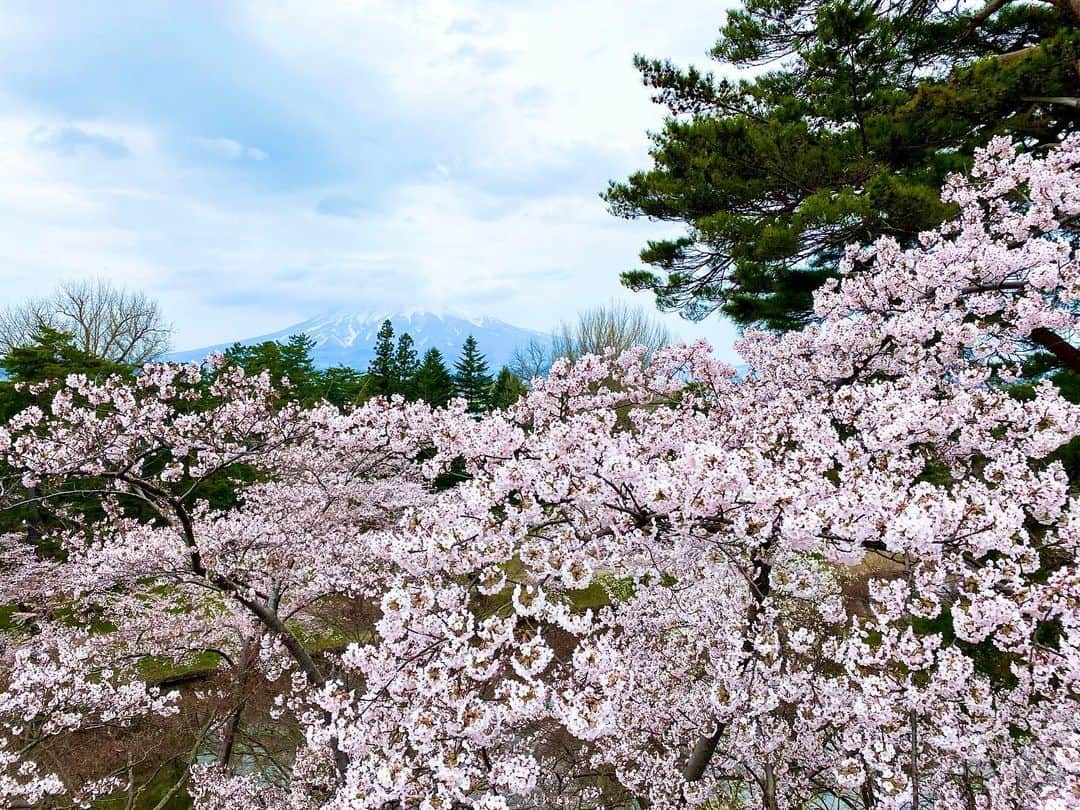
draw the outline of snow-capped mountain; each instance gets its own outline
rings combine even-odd
[[[266,335],[242,339],[222,344],[172,353],[166,359],[184,362],[202,359],[211,352],[225,349],[237,342],[248,345],[269,341],[285,341],[292,335],[303,333],[315,341],[312,355],[319,368],[344,365],[363,371],[371,360],[377,334],[383,322],[388,319],[393,323],[395,338],[406,331],[412,336],[419,357],[431,347],[439,348],[449,366],[457,359],[467,335],[474,335],[493,372],[509,362],[515,349],[524,346],[531,340],[538,340],[546,344],[552,339],[550,335],[517,327],[492,317],[472,318],[418,311],[399,313],[365,312],[344,313],[340,312],[326,313]]]

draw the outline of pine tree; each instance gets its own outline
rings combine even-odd
[[[372,394],[388,396],[394,393],[396,386],[394,332],[392,323],[388,318],[383,323],[377,335],[373,358],[368,367],[367,374],[370,381],[370,390]]]
[[[609,186],[605,198],[616,216],[685,223],[685,235],[649,243],[640,254],[645,267],[622,274],[627,287],[654,292],[658,306],[698,319],[717,309],[740,324],[789,330],[811,318],[811,292],[835,272],[845,245],[889,234],[907,246],[951,214],[938,195],[947,174],[967,169],[974,149],[999,133],[1020,139],[1035,151],[1080,128],[1080,2],[1025,3],[1020,0],[988,0],[983,7],[964,3],[871,3],[866,0],[746,0],[729,14],[711,56],[728,71],[770,66],[741,81],[719,80],[692,67],[684,70],[667,61],[637,58],[636,64],[655,99],[671,113],[653,139],[652,168]]]
[[[431,348],[426,352],[414,378],[414,388],[415,396],[435,407],[444,407],[454,395],[454,383],[440,351],[436,348]]]
[[[492,409],[500,410],[509,407],[528,391],[521,379],[504,365],[500,371],[491,387],[490,400]]]
[[[303,333],[290,336],[280,349],[282,376],[288,380],[295,399],[307,403],[315,401],[319,396],[321,376],[315,365],[312,353],[316,341]]]
[[[453,379],[455,395],[464,398],[468,404],[469,411],[473,413],[481,413],[489,408],[489,397],[492,379],[488,372],[488,366],[485,358],[478,348],[475,338],[470,334],[464,343],[461,356],[455,365],[455,372]]]
[[[357,402],[361,399],[365,389],[366,378],[354,369],[343,365],[339,365],[326,369],[321,375],[321,397],[340,408]]]
[[[70,334],[42,324],[25,345],[17,346],[0,358],[0,366],[7,376],[0,380],[0,422],[4,422],[19,411],[34,404],[46,409],[59,383],[70,374],[84,374],[93,379],[101,379],[116,374],[123,375],[131,373],[133,367],[96,356],[77,348]],[[42,390],[27,387],[50,382],[48,387]]]
[[[240,366],[249,374],[268,373],[283,401],[295,401],[310,405],[320,399],[323,386],[322,375],[315,366],[311,353],[316,342],[305,334],[301,333],[289,337],[284,344],[273,341],[267,341],[247,346],[237,343],[227,349],[224,353],[229,362]],[[282,383],[288,379],[288,388]]]
[[[15,347],[0,357],[0,365],[6,376],[0,380],[0,424],[33,404],[47,412],[53,397],[64,379],[71,374],[83,374],[92,379],[101,380],[112,375],[126,376],[132,373],[134,367],[97,356],[77,347],[71,334],[41,324],[25,344]],[[37,485],[29,485],[21,497],[25,503],[0,510],[0,533],[25,531],[28,542],[38,547],[39,552],[47,556],[57,555],[62,550],[54,541],[42,541],[45,528],[35,498],[38,493]],[[72,505],[84,513],[100,514],[101,506],[100,498],[91,497]],[[0,470],[0,475],[6,475],[6,467]]]
[[[395,392],[403,395],[408,399],[415,399],[415,377],[420,364],[417,358],[417,353],[414,347],[414,342],[410,334],[406,332],[399,336],[394,359],[394,374]]]

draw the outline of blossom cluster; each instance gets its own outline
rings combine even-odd
[[[257,640],[256,669],[279,689],[278,711],[304,729],[287,784],[264,790],[252,775],[198,764],[192,792],[201,807],[472,808],[701,805],[733,795],[758,806],[795,809],[830,794],[860,808],[1070,806],[1080,803],[1080,509],[1064,466],[1051,455],[1080,433],[1080,410],[1045,379],[1017,397],[1006,386],[1033,346],[1060,352],[1076,326],[1080,260],[1067,230],[1080,214],[1080,139],[1070,139],[1040,158],[1019,156],[1002,140],[979,153],[972,177],[951,180],[944,194],[959,216],[908,250],[887,239],[850,251],[844,278],[817,293],[818,324],[782,337],[749,333],[739,346],[752,370],[740,378],[702,343],[561,361],[511,408],[475,419],[459,402],[444,410],[380,398],[347,412],[279,405],[266,379],[220,368],[209,408],[192,407],[198,368],[154,365],[133,381],[69,379],[48,412],[28,410],[0,432],[0,451],[26,484],[62,496],[64,481],[99,480],[104,514],[62,535],[67,557],[53,563],[15,554],[7,599],[38,600],[42,625],[54,626],[73,599],[118,629],[94,643],[158,650],[236,649]],[[4,665],[18,683],[42,683],[35,710],[74,728],[108,706],[116,717],[169,710],[165,697],[135,685],[82,695],[71,710],[44,703],[53,668],[74,673],[79,667],[27,638]],[[374,616],[362,637],[318,658],[304,647],[323,604],[366,605]],[[66,786],[0,747],[0,796],[40,796]],[[259,471],[238,484],[236,503],[211,506],[199,484],[241,465]],[[22,694],[8,687],[0,710],[13,745]]]

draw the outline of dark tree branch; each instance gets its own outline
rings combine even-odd
[[[751,639],[751,633],[763,603],[771,591],[771,565],[762,558],[754,560],[754,576],[751,582],[751,592],[752,600],[747,613],[747,622],[742,646],[743,652],[749,654],[753,652],[753,643]],[[698,738],[683,770],[683,780],[690,782],[701,780],[710,761],[725,730],[725,725],[717,722],[717,727],[712,735]],[[768,549],[768,543],[762,550],[763,555]]]
[[[1075,373],[1080,373],[1080,350],[1073,346],[1067,341],[1056,333],[1044,327],[1040,327],[1032,330],[1030,337],[1032,341],[1049,351],[1071,371]]]
[[[992,0],[972,17],[968,25],[958,40],[963,41],[969,37],[991,17],[995,13],[1009,3],[1012,0]]]
[[[1055,104],[1076,108],[1080,108],[1080,98],[1076,97],[1023,97],[1021,100],[1033,102]]]

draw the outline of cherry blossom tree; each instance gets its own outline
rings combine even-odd
[[[190,791],[200,807],[278,808],[692,806],[900,808],[1067,808],[1080,804],[1080,506],[1055,452],[1080,432],[1080,410],[1046,380],[1021,397],[1007,388],[1034,342],[1069,357],[1080,289],[1080,261],[1067,229],[1080,213],[1080,139],[1071,139],[1039,158],[1017,156],[1004,140],[979,153],[972,177],[953,179],[943,193],[960,215],[907,251],[887,239],[850,249],[843,279],[816,294],[817,325],[783,336],[748,334],[740,347],[752,370],[741,380],[702,344],[662,348],[645,364],[643,350],[563,361],[511,408],[475,419],[459,403],[444,411],[379,398],[352,412],[273,405],[267,381],[222,368],[202,408],[197,367],[149,366],[135,381],[69,379],[50,409],[21,413],[0,437],[5,459],[50,504],[91,485],[102,494],[102,516],[65,514],[65,560],[40,560],[7,537],[2,601],[36,605],[37,636],[13,636],[5,655],[0,796],[27,803],[71,788],[34,754],[40,736],[170,713],[175,697],[106,662],[219,649],[234,674],[253,673],[275,687],[277,715],[302,730],[283,781],[233,766],[226,744],[243,711],[237,700],[214,721],[218,756],[192,766]],[[330,606],[369,606],[374,620],[350,642],[320,654],[312,643]],[[233,502],[212,506],[201,494],[207,480],[243,469]]]
[[[47,413],[35,407],[20,413],[1,436],[9,463],[22,470],[14,498],[30,490],[44,504],[56,506],[63,560],[39,559],[13,535],[4,539],[5,580],[0,589],[0,603],[32,606],[26,619],[38,630],[5,650],[6,666],[14,674],[0,712],[10,723],[2,754],[8,795],[31,797],[60,787],[55,775],[41,775],[28,755],[58,732],[86,728],[108,712],[108,695],[117,694],[109,722],[121,723],[139,713],[170,711],[168,697],[135,681],[137,663],[151,654],[180,664],[208,651],[221,658],[239,683],[252,668],[273,682],[286,662],[307,686],[322,687],[328,678],[303,639],[327,628],[310,628],[310,612],[337,597],[350,598],[379,580],[378,565],[365,563],[356,538],[390,524],[403,504],[420,505],[427,496],[419,475],[409,473],[431,414],[424,406],[382,402],[344,415],[331,406],[305,410],[293,405],[280,406],[268,375],[249,377],[215,357],[216,378],[206,387],[199,365],[147,365],[133,381],[114,377],[99,383],[77,374],[68,378]],[[220,725],[219,761],[227,766],[242,705],[228,709]],[[234,505],[212,507],[205,495],[209,483],[223,479],[237,490]],[[89,695],[75,689],[67,702],[56,702],[55,684],[101,682]],[[66,510],[65,500],[100,498],[100,516]],[[46,730],[40,734],[27,725],[34,693],[42,703],[32,708]],[[85,786],[80,796],[98,794],[110,784]],[[87,637],[86,626],[108,627]]]

